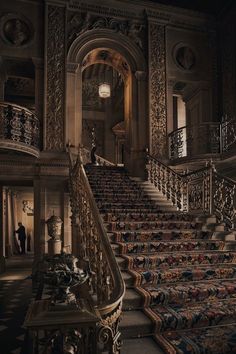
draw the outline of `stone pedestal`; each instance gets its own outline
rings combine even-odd
[[[52,256],[58,254],[62,253],[61,252],[62,245],[62,241],[58,239],[51,239],[47,241],[48,243],[48,255]]]

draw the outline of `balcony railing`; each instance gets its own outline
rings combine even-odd
[[[236,123],[235,119],[230,121],[224,121],[221,123],[215,122],[207,123],[203,123],[198,125],[192,126],[185,126],[176,130],[169,134],[169,159],[174,160],[186,157],[190,158],[195,157],[201,156],[205,154],[218,154],[228,152],[232,149],[235,144],[236,140]]]
[[[0,102],[0,149],[14,150],[29,154],[39,158],[39,122],[35,114],[26,108],[10,103],[4,102]]]

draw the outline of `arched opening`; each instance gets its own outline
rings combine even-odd
[[[66,120],[66,140],[71,142],[76,147],[82,143],[83,101],[82,102],[83,82],[83,72],[92,65],[97,65],[97,64],[109,66],[121,76],[124,84],[124,124],[125,128],[124,161],[125,166],[132,175],[140,175],[144,174],[145,150],[149,146],[148,137],[148,126],[147,109],[148,95],[146,75],[146,64],[142,53],[138,46],[125,36],[121,34],[102,29],[94,31],[92,30],[81,35],[73,42],[69,50],[67,60],[67,98],[66,105],[67,109]],[[114,127],[121,119],[113,124]],[[112,133],[112,127],[110,129]]]
[[[115,164],[119,163],[117,148],[118,150],[116,135],[112,128],[121,121],[125,122],[124,95],[124,90],[129,70],[127,63],[124,60],[117,52],[105,49],[96,49],[89,53],[83,61],[82,80],[82,145],[90,150],[92,148],[94,136],[96,140],[96,153]],[[101,93],[99,89],[104,83],[109,87],[109,97],[100,97]]]

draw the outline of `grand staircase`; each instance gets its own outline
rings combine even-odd
[[[109,236],[126,285],[126,292],[123,304],[123,313],[120,325],[123,342],[121,354],[142,353],[154,354],[165,353],[178,353],[215,354],[236,353],[236,251],[234,251],[235,237],[233,233],[227,235],[220,225],[215,227],[215,218],[200,218],[175,211],[166,203],[158,203],[158,198],[150,199],[137,182],[129,178],[124,169],[116,167],[86,165],[86,171],[89,182]]]

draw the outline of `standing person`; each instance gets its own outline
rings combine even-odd
[[[23,223],[19,222],[18,223],[19,228],[14,232],[18,233],[18,238],[20,242],[21,252],[21,254],[25,254],[25,242],[26,238],[25,227],[21,224]]]

